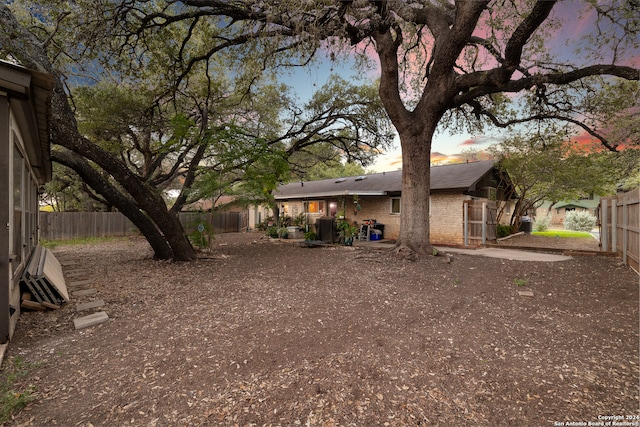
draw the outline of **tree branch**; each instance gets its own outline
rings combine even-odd
[[[482,96],[497,93],[506,92],[515,93],[532,88],[534,86],[545,84],[567,84],[587,77],[599,75],[607,75],[619,77],[629,80],[640,80],[640,70],[631,67],[616,65],[602,64],[600,65],[594,65],[566,72],[543,74],[536,74],[529,77],[525,77],[517,80],[513,80],[501,85],[494,85],[484,79],[484,72],[472,73],[461,77],[466,77],[467,83],[473,88],[454,97],[452,107],[458,107],[464,104],[469,104],[472,100]]]
[[[526,117],[504,121],[500,121],[495,115],[484,109],[480,103],[476,101],[473,101],[468,104],[474,107],[473,113],[477,115],[481,115],[488,118],[496,127],[505,128],[518,124],[544,120],[558,120],[567,122],[578,126],[597,139],[610,151],[617,152],[617,148],[620,144],[614,144],[608,141],[607,138],[587,125],[580,121],[570,117],[557,114],[537,114]]]

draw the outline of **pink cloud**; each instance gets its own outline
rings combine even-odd
[[[460,147],[467,146],[469,146],[476,145],[478,142],[472,138],[470,139],[468,139],[459,144]]]
[[[482,145],[487,145],[494,144],[499,142],[496,138],[488,136],[481,135],[477,136],[474,136],[465,140],[458,144],[459,147],[466,147]]]

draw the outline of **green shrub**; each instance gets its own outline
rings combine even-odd
[[[209,247],[214,234],[212,226],[208,222],[204,221],[198,221],[191,224],[195,228],[188,236],[188,237],[193,246],[197,247],[199,249],[205,249]]]
[[[271,226],[266,229],[266,236],[270,237],[271,238],[288,238],[288,231],[286,227],[281,227]]]
[[[290,216],[282,214],[279,219],[280,225],[280,226],[285,227],[291,226],[292,224],[292,219]]]
[[[534,223],[533,227],[535,231],[542,232],[547,231],[550,225],[551,221],[551,220],[550,216],[546,215],[541,217],[537,217]]]
[[[270,223],[272,224],[275,222],[273,217],[271,216],[269,217],[268,217],[264,220],[258,224],[256,226],[257,229],[261,231],[265,231],[271,226]]]
[[[593,216],[587,211],[570,211],[565,213],[565,218],[564,227],[566,230],[577,231],[590,231],[596,226],[597,218]]]
[[[512,234],[514,234],[514,227],[510,225],[498,224],[497,227],[497,237],[499,238],[506,237]]]
[[[292,224],[295,226],[303,228],[306,222],[306,217],[305,213],[300,213],[300,214],[293,218]]]
[[[318,237],[317,238],[317,234],[313,231],[308,231],[304,233],[304,237],[305,241],[316,241]]]
[[[267,227],[265,232],[266,236],[273,238],[277,238],[279,237],[278,228],[274,226],[270,226],[268,227]]]

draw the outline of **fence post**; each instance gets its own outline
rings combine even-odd
[[[629,224],[628,214],[629,208],[626,202],[627,199],[623,197],[622,200],[622,208],[623,206],[622,213],[623,217],[622,219],[623,225],[622,229],[623,233],[622,240],[622,244],[623,254],[622,258],[625,265],[627,265],[627,248],[628,244]],[[617,209],[617,201],[615,205]]]
[[[465,202],[463,202],[463,209],[464,235],[464,245],[468,247],[469,241],[469,223],[468,208],[468,204],[465,200]]]
[[[617,239],[617,204],[618,198],[612,198],[611,201],[611,240],[612,252],[617,252],[617,246],[618,248]]]
[[[482,245],[486,245],[486,235],[487,229],[486,225],[487,219],[487,206],[486,202],[483,202],[482,205]]]
[[[601,200],[601,210],[600,208],[601,216],[601,235],[600,237],[602,245],[602,250],[606,252],[608,251],[608,220],[607,203],[607,199],[603,198]]]

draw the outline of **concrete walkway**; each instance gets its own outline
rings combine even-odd
[[[547,262],[553,262],[564,261],[572,259],[570,256],[538,252],[513,249],[489,248],[470,249],[442,247],[443,248],[438,247],[437,250],[447,253],[457,253],[470,255],[474,255],[504,259],[522,261]]]
[[[522,261],[545,262],[554,262],[570,260],[572,257],[564,255],[517,249],[490,248],[483,248],[473,249],[449,247],[435,247],[438,251],[446,253],[456,253],[512,260]],[[387,248],[391,249],[393,247],[391,243],[373,241],[365,242],[355,241],[354,246],[383,249]]]
[[[456,253],[512,260],[522,261],[545,262],[554,262],[570,260],[571,256],[518,249],[514,249],[492,248],[493,247],[473,249],[449,247],[436,247],[437,250],[444,253]],[[355,241],[352,245],[356,247],[383,249],[392,249],[394,244],[384,241]],[[281,242],[304,244],[304,239],[285,239]],[[322,246],[329,245],[329,243],[323,243],[316,246]]]

